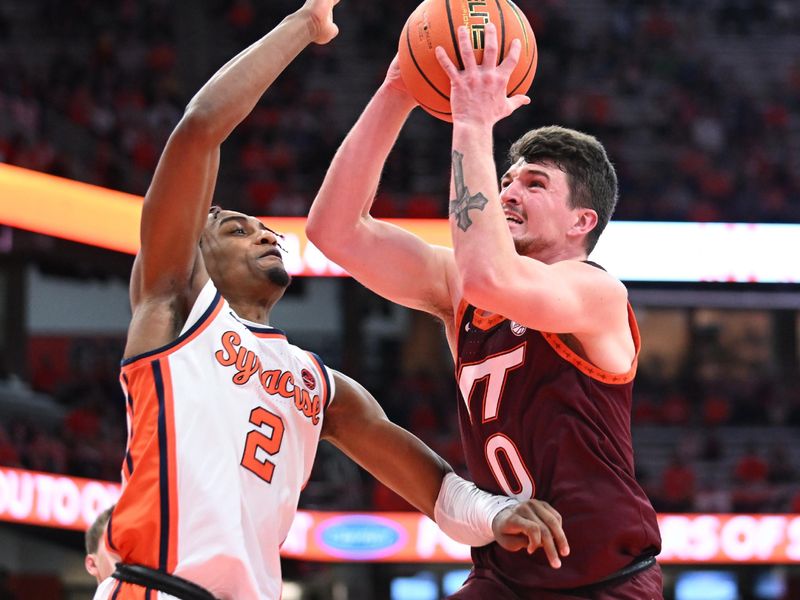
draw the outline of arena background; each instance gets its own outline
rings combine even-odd
[[[648,2],[625,0],[519,0],[534,27],[541,53],[530,105],[497,127],[498,164],[508,143],[525,129],[554,122],[588,131],[603,140],[621,175],[621,204],[596,258],[627,282],[645,341],[632,416],[638,475],[662,516],[666,598],[678,600],[799,600],[800,596],[800,362],[798,351],[800,292],[800,6],[791,1],[727,0]],[[136,242],[137,209],[165,140],[192,94],[229,57],[273,27],[299,1],[3,0],[0,11],[0,520],[0,599],[90,599],[95,583],[83,570],[82,529],[115,496],[125,439],[124,411],[116,374],[129,313],[126,283]],[[416,3],[408,1],[343,0],[335,12],[342,34],[329,46],[308,48],[225,145],[216,203],[267,217],[290,234],[295,281],[273,318],[294,342],[319,352],[330,363],[367,384],[392,419],[415,432],[463,472],[455,414],[452,367],[440,328],[432,318],[383,302],[326,262],[302,237],[302,220],[338,144],[382,78],[404,21]],[[408,506],[324,443],[285,551],[286,598],[429,600],[463,581],[466,554],[418,515],[371,515],[372,511],[404,511]],[[375,211],[436,239],[443,235],[448,177],[449,127],[416,110],[387,166]]]

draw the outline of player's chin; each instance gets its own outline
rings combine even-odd
[[[269,268],[265,273],[268,280],[275,285],[285,288],[293,281],[291,276],[282,265],[276,265]]]

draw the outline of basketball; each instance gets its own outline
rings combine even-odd
[[[529,21],[519,8],[510,0],[424,0],[409,17],[401,34],[398,51],[399,67],[403,81],[409,92],[425,111],[436,117],[446,121],[452,121],[449,96],[450,81],[435,57],[435,46],[442,46],[455,65],[464,68],[458,52],[457,28],[463,24],[469,27],[477,62],[481,62],[483,53],[485,25],[490,22],[494,23],[497,30],[499,52],[498,61],[502,61],[509,50],[513,39],[518,38],[522,45],[519,62],[509,80],[508,95],[525,94],[530,87],[536,70],[538,56],[535,37]]]

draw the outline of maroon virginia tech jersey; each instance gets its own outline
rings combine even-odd
[[[541,549],[533,554],[506,551],[496,543],[471,550],[475,566],[491,569],[524,599],[536,588],[572,588],[600,581],[643,555],[655,555],[661,548],[655,510],[635,479],[630,423],[632,387],[637,361],[626,374],[612,374],[597,368],[573,352],[561,336],[532,330],[498,315],[487,314],[462,302],[456,321],[458,328],[456,370],[462,443],[471,477],[479,488],[525,500],[531,498],[547,501],[560,513],[571,551],[558,570],[550,567]],[[629,322],[638,357],[640,341],[636,319],[629,305]]]

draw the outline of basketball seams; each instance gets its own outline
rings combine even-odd
[[[504,13],[500,4],[500,0],[495,0],[498,15],[500,22],[500,38],[498,64],[502,63],[505,55],[506,35],[506,31]]]
[[[510,96],[514,95],[517,90],[521,87],[526,80],[532,68],[533,64],[533,60],[532,58],[528,65],[528,67],[525,73],[518,84],[512,89],[508,93],[509,97]]]
[[[536,57],[536,47],[531,48],[525,21],[520,14],[519,9],[511,0],[505,0],[506,4],[510,7],[518,21],[524,38],[524,40],[526,55],[530,50],[530,57],[526,71],[520,80],[509,92],[509,96],[514,95],[519,88],[523,85],[531,71]]]
[[[464,69],[464,65],[460,53],[458,40],[453,21],[451,9],[451,0],[444,0],[453,47],[460,71]]]
[[[526,24],[520,13],[519,8],[510,0],[505,0],[506,2],[512,10],[518,21],[519,21],[520,27],[524,37],[525,51],[527,54],[530,44]]]
[[[449,102],[449,96],[440,91],[428,77],[422,69],[416,59],[410,37],[410,32],[408,27],[406,27],[406,39],[409,56],[411,59],[416,69],[420,75],[429,86],[444,99]],[[441,113],[445,115],[450,113]],[[440,110],[435,112],[441,112]]]

